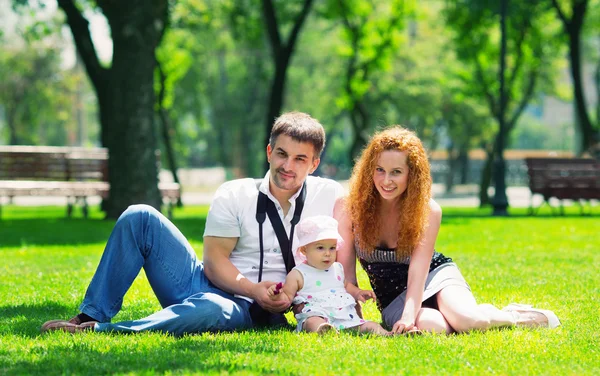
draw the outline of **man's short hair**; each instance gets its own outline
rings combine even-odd
[[[284,113],[276,119],[271,131],[269,143],[274,148],[277,137],[282,134],[286,135],[298,142],[309,143],[313,145],[315,152],[315,158],[319,158],[325,146],[325,132],[323,126],[315,119],[305,113],[295,111]]]

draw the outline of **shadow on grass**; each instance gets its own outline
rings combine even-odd
[[[63,319],[67,320],[78,313],[77,307],[67,306],[53,302],[47,302],[42,304],[24,304],[13,306],[0,306],[0,317],[2,317],[2,321],[0,321],[0,336],[9,335],[17,335],[25,337],[36,337],[40,335],[39,329],[44,322],[53,319]]]
[[[166,373],[181,374],[196,373],[225,374],[243,372],[253,374],[273,373],[274,371],[268,364],[249,358],[259,353],[261,357],[274,358],[281,347],[276,343],[261,341],[250,342],[248,338],[232,339],[225,341],[209,337],[190,336],[172,341],[156,338],[165,344],[150,347],[144,337],[141,341],[142,346],[138,346],[137,339],[121,341],[116,347],[108,344],[101,352],[82,341],[63,342],[47,346],[42,349],[34,349],[41,353],[32,360],[20,360],[3,370],[8,374],[16,373],[39,374],[62,374],[66,373],[85,374],[105,374],[136,373],[162,374]],[[280,371],[274,373],[281,373],[284,364],[277,364]],[[287,374],[299,373],[288,369]]]
[[[109,221],[94,219],[36,218],[26,218],[24,219],[13,219],[0,221],[0,247],[17,247],[24,244],[31,245],[48,245],[89,244],[106,243],[116,221]],[[188,239],[202,240],[205,224],[205,217],[189,218],[175,219],[174,223]]]
[[[40,334],[39,329],[43,322],[51,318],[68,319],[75,311],[74,307],[69,307],[53,302],[49,302],[42,304],[37,304],[0,307],[0,336],[5,338],[12,335],[26,338],[30,341],[35,341],[36,345],[28,346],[30,355],[8,364],[4,363],[0,368],[2,374],[57,374],[72,373],[81,374],[148,373],[192,373],[196,372],[225,373],[240,371],[255,373],[270,373],[274,371],[261,362],[247,360],[247,354],[259,354],[266,357],[274,357],[280,350],[281,344],[277,341],[257,341],[252,338],[254,330],[232,334],[220,334],[204,336],[194,335],[175,337],[166,334],[154,333],[125,334],[113,333],[81,333],[77,334],[59,333]],[[99,342],[104,344],[99,351],[95,344]],[[156,337],[156,341],[147,338]],[[92,335],[93,342],[88,341]]]

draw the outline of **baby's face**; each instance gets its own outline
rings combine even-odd
[[[307,259],[307,264],[315,268],[322,270],[328,269],[336,261],[337,247],[337,239],[324,239],[306,245],[302,251]]]

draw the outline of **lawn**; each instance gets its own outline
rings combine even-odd
[[[511,302],[528,303],[555,311],[564,324],[557,329],[507,329],[458,335],[427,335],[411,338],[401,337],[381,338],[344,333],[322,337],[285,330],[193,335],[180,338],[154,333],[123,335],[99,333],[72,334],[63,333],[39,334],[39,327],[45,320],[70,317],[76,313],[114,222],[101,220],[101,213],[93,211],[90,219],[64,219],[64,208],[22,208],[4,206],[0,226],[0,374],[191,374],[373,374],[590,374],[600,374],[600,221],[598,215],[580,217],[576,208],[568,208],[566,217],[552,217],[547,211],[536,217],[526,217],[523,210],[508,218],[490,218],[487,211],[475,209],[447,209],[436,248],[457,262],[478,300],[501,307]],[[160,309],[143,273],[133,285],[116,320],[139,318]],[[201,255],[206,207],[190,207],[175,211],[175,222]],[[368,319],[380,320],[375,304],[367,303],[364,313]],[[363,270],[358,273],[364,287],[368,285]]]

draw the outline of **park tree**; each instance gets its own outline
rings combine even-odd
[[[109,171],[110,197],[105,207],[107,217],[116,218],[130,205],[136,203],[147,203],[157,208],[161,207],[160,194],[158,188],[158,175],[155,152],[157,145],[154,117],[155,96],[154,91],[154,72],[156,65],[155,53],[168,21],[169,5],[167,0],[160,0],[149,2],[138,0],[123,2],[97,0],[96,4],[105,16],[110,26],[113,45],[113,53],[110,67],[104,67],[99,60],[90,33],[87,20],[81,10],[73,0],[58,0],[58,5],[64,12],[79,54],[85,66],[98,98],[102,145],[109,149]]]
[[[475,98],[485,98],[490,115],[498,122],[498,128],[492,139],[482,145],[486,152],[487,157],[480,184],[480,205],[484,206],[490,203],[487,191],[492,178],[493,164],[495,169],[494,179],[496,183],[495,212],[502,214],[506,212],[507,203],[504,182],[505,177],[503,152],[505,144],[523,112],[536,93],[542,89],[548,90],[556,74],[556,58],[561,50],[555,42],[558,31],[556,25],[543,2],[512,2],[504,8],[504,18],[501,17],[503,9],[497,1],[477,1],[465,0],[448,5],[445,11],[448,26],[454,31],[453,39],[458,58],[464,62],[467,68],[462,73],[464,81],[472,84],[468,86],[467,94]]]
[[[58,64],[60,59],[58,50],[46,49],[24,46],[23,48],[11,49],[4,48],[0,57],[0,104],[4,110],[8,144],[13,145],[21,145],[36,144],[42,127],[56,114],[56,107],[52,106],[53,89],[57,89],[57,77],[59,70]]]
[[[340,62],[340,57],[336,52],[343,43],[340,37],[338,28],[328,18],[321,16],[325,5],[322,1],[316,5],[314,10],[308,18],[301,38],[298,42],[294,59],[294,63],[289,69],[285,109],[300,109],[309,113],[324,126],[327,136],[327,141],[321,157],[321,162],[318,168],[313,174],[339,177],[343,179],[347,178],[352,161],[348,158],[346,135],[348,131],[345,111],[335,104],[343,87],[344,67]]]
[[[440,6],[436,4],[419,4],[408,19],[402,42],[402,48],[397,48],[394,52],[388,69],[375,71],[373,75],[373,88],[377,89],[369,96],[373,98],[368,107],[376,109],[375,119],[384,120],[384,124],[400,124],[415,131],[429,150],[435,150],[439,145],[444,126],[443,99],[450,87],[454,67],[459,63],[447,47],[450,39],[440,14]],[[376,103],[382,103],[381,109],[376,107]]]
[[[3,134],[8,144],[15,145],[44,144],[55,145],[76,144],[76,125],[70,116],[73,111],[73,100],[76,88],[82,77],[74,71],[63,69],[61,65],[61,48],[64,43],[58,31],[62,22],[56,18],[38,19],[30,15],[21,15],[11,12],[2,17],[13,17],[15,28],[9,32],[0,36],[0,106],[3,110],[5,125]]]
[[[428,150],[445,149],[448,155],[446,179],[446,190],[451,191],[457,179],[464,184],[468,178],[469,150],[478,146],[481,140],[490,136],[490,117],[483,104],[482,98],[470,97],[465,93],[471,82],[465,82],[461,74],[467,67],[448,46],[452,43],[452,36],[445,24],[442,12],[443,4],[422,3],[417,7],[407,23],[405,41],[402,47],[395,51],[390,71],[379,71],[374,74],[373,85],[377,90],[373,96],[375,100],[368,107],[377,110],[377,120],[383,119],[385,124],[401,124],[415,131],[419,136]]]
[[[448,169],[445,184],[446,192],[451,192],[457,179],[460,184],[467,184],[469,168],[469,150],[479,146],[485,140],[490,138],[490,132],[493,128],[492,119],[484,105],[476,98],[466,97],[459,83],[455,90],[450,89],[445,91],[442,101],[442,111],[448,142],[445,146],[447,154],[447,165]]]
[[[257,2],[201,1],[182,0],[173,8],[171,25],[159,50],[159,55],[164,56],[165,66],[178,71],[176,82],[173,86],[170,110],[177,136],[175,146],[183,159],[189,164],[208,166],[221,165],[230,173],[227,177],[256,176],[264,174],[262,162],[264,161],[263,124],[268,98],[268,82],[271,72],[269,51],[266,41],[261,10]],[[174,61],[182,59],[181,65]]]
[[[352,129],[352,139],[349,151],[350,160],[354,159],[367,141],[372,130],[371,117],[367,103],[369,94],[377,90],[373,86],[373,74],[381,70],[389,70],[395,49],[400,45],[401,37],[400,33],[403,26],[405,17],[413,11],[412,2],[400,1],[392,1],[384,3],[369,1],[345,0],[330,0],[325,15],[332,20],[337,21],[341,24],[342,39],[345,43],[339,48],[339,53],[345,60],[345,70],[343,90],[338,100],[338,106],[347,111]]]
[[[154,72],[156,65],[155,54],[168,21],[170,8],[168,0],[158,0],[150,2],[139,0],[125,2],[102,0],[91,2],[77,2],[73,0],[57,0],[58,6],[64,13],[77,50],[96,93],[101,130],[101,144],[109,149],[109,170],[110,198],[104,204],[107,218],[116,218],[132,203],[146,203],[160,209],[161,200],[158,188],[158,174],[156,160],[157,141],[154,118],[155,113]],[[89,23],[84,14],[84,7],[94,7],[103,13],[109,23],[113,46],[112,62],[105,67],[100,61],[89,30]],[[13,0],[18,5],[28,5],[29,0]]]
[[[578,149],[580,154],[591,148],[596,142],[600,142],[600,104],[598,108],[595,121],[588,111],[582,71],[584,62],[582,50],[584,33],[584,26],[586,19],[586,15],[590,13],[590,8],[593,3],[598,8],[598,2],[593,0],[551,0],[552,5],[561,22],[563,28],[568,40],[568,53],[570,66],[570,70],[573,86],[574,107],[577,116],[576,123],[581,135],[581,140]],[[600,83],[600,58],[596,74],[596,82]],[[595,27],[596,31],[598,30],[598,25],[592,22],[591,27]],[[596,88],[600,88],[598,83]],[[600,89],[596,90],[600,94]]]
[[[265,145],[268,144],[270,131],[274,120],[280,113],[284,103],[284,98],[288,68],[289,68],[299,36],[313,4],[313,0],[305,0],[292,2],[286,1],[262,0],[262,11],[272,56],[272,60],[274,65],[274,74],[272,78],[269,99],[267,114],[265,121]],[[284,30],[290,29],[288,35],[284,37]]]

